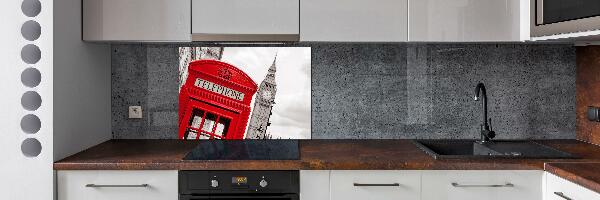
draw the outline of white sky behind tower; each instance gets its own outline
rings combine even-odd
[[[277,67],[276,76],[277,92],[271,118],[271,125],[266,131],[275,138],[292,139],[311,139],[311,51],[310,47],[225,47],[223,53],[221,61],[234,65],[246,73],[259,85],[265,77],[269,68],[273,61],[275,55],[277,52],[277,59],[276,63]],[[255,94],[250,105],[253,110]]]

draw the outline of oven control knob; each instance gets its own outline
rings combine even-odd
[[[262,179],[259,183],[260,186],[264,188],[265,187],[269,184],[268,183],[265,179]]]
[[[211,187],[215,188],[219,186],[219,182],[218,181],[213,179],[212,181],[211,179]]]

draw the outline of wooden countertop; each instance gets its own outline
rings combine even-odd
[[[247,160],[225,160],[185,161],[181,159],[197,145],[199,141],[165,140],[110,140],[57,162],[53,165],[55,170],[392,170],[396,169],[415,170],[522,170],[533,169],[540,170],[544,169],[544,163],[569,162],[600,162],[600,147],[595,145],[575,140],[543,140],[537,142],[574,154],[582,159],[469,159],[435,160],[417,147],[409,140],[303,140],[299,141],[300,149],[300,160],[269,160],[265,161]]]
[[[551,173],[570,181],[585,187],[596,192],[600,193],[600,162],[590,163],[577,163],[572,162],[568,163],[547,163],[545,166],[545,170]]]

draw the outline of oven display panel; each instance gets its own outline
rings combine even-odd
[[[235,185],[242,186],[246,186],[248,183],[248,179],[247,177],[237,176],[236,177],[232,177],[232,184]]]

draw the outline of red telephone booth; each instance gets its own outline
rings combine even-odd
[[[253,96],[257,90],[257,85],[246,73],[232,65],[222,62],[214,60],[197,60],[190,63],[188,69],[188,76],[186,81],[180,90],[179,103],[179,139],[243,139],[251,110],[250,105]]]

